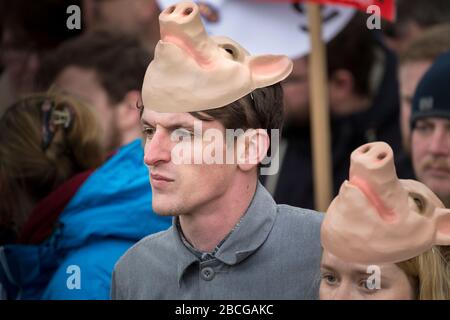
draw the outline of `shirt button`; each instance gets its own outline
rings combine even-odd
[[[215,275],[215,274],[214,270],[210,267],[206,267],[202,269],[200,275],[201,273],[201,276],[204,280],[209,281],[213,279]]]

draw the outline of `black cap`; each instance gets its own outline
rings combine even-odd
[[[418,119],[429,117],[447,118],[450,119],[450,50],[437,58],[436,60],[420,81],[418,85],[413,98],[410,122],[413,129]]]

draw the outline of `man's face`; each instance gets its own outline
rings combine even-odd
[[[415,173],[419,180],[426,185],[439,196],[447,207],[450,202],[450,120],[442,118],[424,118],[416,122],[416,126],[412,132],[412,157]]]
[[[307,58],[305,57],[294,60],[292,73],[282,82],[282,84],[284,95],[284,104],[287,117],[296,119],[302,122],[308,119],[309,96],[308,73],[308,67]]]
[[[238,165],[232,164],[209,164],[202,162],[196,165],[191,157],[187,157],[193,161],[180,164],[175,161],[173,154],[174,147],[185,147],[192,151],[192,158],[196,150],[205,149],[208,143],[202,139],[205,130],[212,129],[220,130],[223,134],[225,130],[222,124],[216,120],[210,121],[201,121],[187,113],[160,113],[144,108],[142,116],[143,129],[145,137],[145,151],[144,162],[149,167],[150,180],[152,188],[152,204],[154,212],[164,215],[180,215],[193,213],[208,204],[214,210],[214,203],[224,195],[234,180]],[[195,132],[194,127],[194,122],[201,122],[203,132]],[[173,133],[178,133],[180,140],[173,139]],[[222,149],[215,152],[224,152],[227,147],[224,142]]]
[[[95,71],[72,66],[65,69],[58,75],[53,84],[57,90],[71,95],[86,103],[94,108],[96,116],[102,131],[102,144],[107,151],[112,151],[119,146],[120,136],[120,132],[117,126],[117,119],[114,106],[110,102],[107,93],[100,84]]]
[[[402,139],[404,148],[409,151],[410,149],[410,124],[411,104],[414,93],[418,84],[420,80],[424,74],[430,67],[432,63],[429,61],[417,61],[415,62],[408,62],[400,66],[399,75],[400,86],[401,106],[400,118],[401,124]]]

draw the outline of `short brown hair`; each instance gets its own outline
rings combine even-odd
[[[128,35],[116,33],[112,33],[104,30],[97,30],[86,34],[65,43],[45,58],[37,75],[37,82],[41,90],[47,90],[61,72],[67,67],[72,66],[83,68],[95,71],[100,83],[107,93],[111,103],[117,103],[123,100],[125,96],[129,91],[136,90],[141,91],[142,83],[147,68],[152,58],[152,53],[145,49],[138,39]]]
[[[244,130],[251,129],[265,129],[269,135],[269,139],[271,139],[271,131],[278,128],[281,132],[283,120],[283,91],[280,83],[275,84],[267,87],[257,89],[240,99],[224,107],[198,112],[189,113],[198,119],[205,121],[217,120],[227,129],[240,129]]]
[[[400,58],[400,64],[404,64],[409,62],[424,61],[433,61],[441,54],[449,50],[450,50],[450,24],[442,24],[433,27],[427,30],[422,34],[411,42]]]

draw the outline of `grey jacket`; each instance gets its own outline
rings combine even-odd
[[[316,212],[283,205],[277,205],[263,186],[258,184],[257,190],[247,211],[235,229],[220,247],[212,259],[202,262],[183,242],[175,224],[168,230],[148,236],[129,249],[116,264],[113,276],[111,294],[111,299],[317,299],[320,277],[320,261],[321,257],[320,230],[322,215]]]

